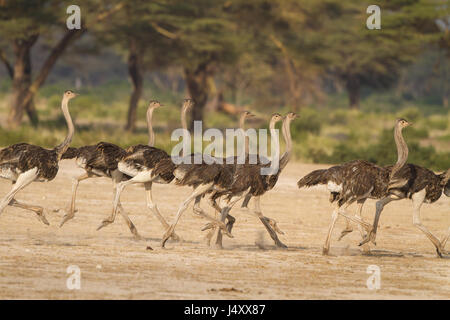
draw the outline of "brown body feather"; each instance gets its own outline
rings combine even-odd
[[[50,180],[54,179],[59,169],[58,162],[58,156],[55,149],[47,149],[37,146],[25,143],[19,143],[5,148],[0,151],[0,167],[2,172],[12,172],[10,177],[2,175],[2,176],[16,182],[18,174],[37,168],[37,172],[38,180]]]
[[[125,150],[118,146],[107,142],[100,142],[94,145],[83,146],[79,148],[68,148],[66,152],[63,154],[62,159],[71,159],[76,158],[78,165],[87,171],[97,175],[103,175],[111,178],[111,172],[117,169],[118,162],[127,155]]]
[[[381,167],[363,160],[355,160],[343,164],[331,167],[328,169],[315,170],[299,180],[297,184],[299,188],[306,187],[310,187],[315,185],[332,183],[337,186],[341,187],[341,191],[331,190],[330,202],[337,201],[340,207],[345,203],[350,202],[351,203],[359,199],[366,198],[378,199],[386,195],[389,179],[389,174],[392,167]]]
[[[446,177],[445,173],[437,175],[432,171],[426,168],[412,164],[405,164],[396,174],[395,179],[396,179],[394,188],[392,181],[390,182],[389,193],[394,194],[403,198],[411,198],[413,194],[425,189],[426,191],[425,202],[432,203],[438,200],[441,196],[443,191],[449,197],[448,190],[450,187],[448,180],[445,181]]]

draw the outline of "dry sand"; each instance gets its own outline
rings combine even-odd
[[[262,208],[265,215],[275,219],[285,234],[279,237],[290,248],[286,250],[276,249],[261,223],[254,217],[235,210],[233,214],[237,218],[232,239],[224,237],[224,250],[211,249],[204,244],[205,232],[200,231],[206,221],[194,216],[190,207],[178,224],[177,233],[184,239],[182,243],[168,242],[165,249],[159,248],[159,241],[164,231],[157,219],[146,209],[144,189],[138,185],[127,188],[122,195],[122,203],[141,234],[147,239],[135,242],[121,217],[113,224],[97,232],[96,227],[110,214],[112,197],[111,182],[105,178],[90,179],[79,184],[76,218],[58,228],[63,212],[52,212],[58,208],[65,207],[70,197],[72,176],[82,172],[71,160],[64,160],[57,178],[49,183],[34,183],[18,194],[17,199],[44,206],[51,226],[46,226],[37,220],[33,213],[8,206],[0,218],[0,299],[271,299],[450,299],[450,260],[447,255],[444,259],[437,258],[432,244],[412,223],[411,204],[409,200],[389,204],[382,213],[376,246],[370,256],[364,256],[357,245],[360,238],[357,230],[338,242],[337,237],[345,222],[340,218],[334,234],[329,256],[322,256],[321,251],[330,220],[331,207],[325,187],[299,191],[296,186],[297,180],[309,171],[327,166],[290,163],[282,174],[276,187],[262,198]],[[441,238],[450,225],[450,198],[443,196],[435,204],[422,206],[422,218],[424,225]],[[161,212],[169,222],[173,219],[179,204],[190,192],[190,188],[154,184],[154,195]],[[77,265],[81,271],[81,290],[68,290],[66,268],[71,265]],[[368,265],[377,265],[381,272],[381,289],[369,290],[366,286]],[[375,201],[368,201],[363,212],[365,220],[372,222]],[[5,195],[12,185],[7,181],[0,181],[0,194]],[[146,250],[147,245],[153,246],[154,251]],[[213,214],[205,202],[202,206]]]

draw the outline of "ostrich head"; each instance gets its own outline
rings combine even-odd
[[[281,114],[277,113],[273,113],[271,116],[271,121],[277,122],[281,121],[283,117],[282,116]]]
[[[290,113],[287,113],[285,117],[290,120],[293,120],[297,118],[298,116],[297,114],[293,112],[288,112]]]
[[[183,101],[182,110],[185,112],[191,109],[195,103],[196,102],[192,99],[184,99]]]
[[[164,106],[164,105],[159,102],[160,101],[154,100],[150,100],[148,108],[152,108],[153,109],[158,108]]]
[[[66,90],[64,93],[63,98],[67,100],[69,100],[73,98],[74,98],[80,94],[78,94],[70,90]]]
[[[396,125],[401,129],[402,129],[408,126],[412,125],[412,123],[411,123],[406,120],[402,118],[400,118],[399,120],[398,118]]]
[[[249,118],[254,117],[255,115],[248,111],[243,111],[241,115],[242,117],[246,119]]]

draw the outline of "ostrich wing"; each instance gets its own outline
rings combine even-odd
[[[125,151],[121,148],[113,144],[105,142],[101,142],[96,145],[95,153],[94,151],[91,156],[87,160],[87,166],[95,168],[104,168],[109,170],[113,170],[117,169],[117,164],[125,155]]]

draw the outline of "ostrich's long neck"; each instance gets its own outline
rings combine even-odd
[[[394,137],[397,149],[398,157],[396,164],[393,167],[391,173],[391,177],[393,177],[396,172],[401,169],[406,162],[408,157],[408,148],[402,134],[402,129],[400,126],[396,126],[394,132]]]
[[[149,146],[153,147],[155,142],[155,137],[152,124],[152,119],[154,108],[149,107],[147,111],[147,125],[149,137],[148,146]]]
[[[281,157],[280,162],[280,171],[284,169],[285,165],[286,166],[290,159],[292,150],[292,142],[290,130],[290,125],[291,121],[289,118],[285,118],[283,122],[282,130],[284,141],[285,139],[286,146],[286,150]]]
[[[274,134],[275,130],[275,126],[277,122],[275,119],[271,119],[269,123],[269,129],[270,133],[271,141],[273,141],[273,139],[278,139],[278,135],[275,136]],[[273,159],[273,151],[271,151],[271,156]]]
[[[244,136],[244,146],[245,156],[248,156],[249,152],[249,139],[247,135],[245,133],[245,123],[246,117],[245,115],[241,115],[239,122],[239,128]]]
[[[183,135],[184,133],[183,141],[185,141],[184,139],[188,140],[189,139],[187,121],[186,116],[188,109],[188,108],[183,107],[181,111],[181,123],[183,130],[184,128]],[[181,153],[181,157],[183,157],[187,156],[185,148],[183,148]],[[190,145],[190,142],[189,143]]]
[[[68,132],[66,137],[64,141],[59,145],[55,148],[58,157],[58,161],[60,160],[62,155],[68,148],[70,143],[71,143],[74,133],[74,126],[68,108],[68,99],[64,98],[63,99],[61,106],[63,113],[65,119],[68,127]]]
[[[181,123],[182,127],[184,130],[188,130],[187,126],[187,122],[186,118],[187,108],[183,108],[181,112]]]

